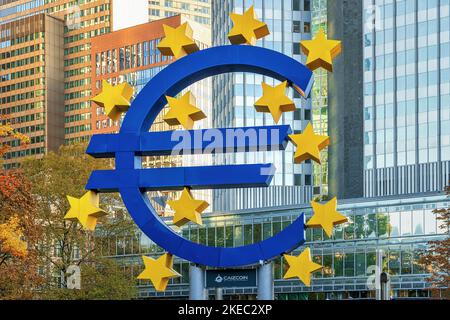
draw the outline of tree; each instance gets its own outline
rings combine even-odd
[[[21,143],[25,145],[30,143],[30,138],[16,131],[13,127],[8,124],[4,124],[4,125],[0,124],[0,140],[0,153],[0,157],[1,157],[6,153],[9,148],[9,146],[3,141],[1,141],[7,138],[11,138],[19,140]],[[2,120],[0,116],[0,121]]]
[[[129,300],[137,297],[137,289],[133,280],[126,276],[115,261],[108,259],[98,259],[97,263],[87,264],[83,267],[81,274],[81,290],[53,289],[46,291],[42,297],[48,300]]]
[[[31,298],[37,287],[40,283],[41,279],[37,272],[38,261],[36,253],[33,249],[28,246],[28,243],[35,242],[39,234],[39,228],[37,228],[34,218],[34,208],[29,183],[20,171],[7,171],[0,169],[0,299],[24,299]],[[30,143],[30,139],[26,136],[16,131],[13,127],[8,124],[0,124],[0,167],[4,155],[10,148],[6,141],[13,139],[19,140],[22,145],[26,145]]]
[[[23,239],[24,235],[22,227],[20,225],[20,219],[16,216],[12,216],[4,223],[0,225],[0,266],[6,263],[9,259],[16,258],[24,258],[27,254],[27,244]]]
[[[133,233],[135,229],[131,220],[127,217],[118,197],[114,195],[106,195],[101,198],[102,203],[106,203],[105,211],[111,213],[109,217],[101,219],[101,232],[94,233],[83,230],[80,224],[63,219],[69,209],[69,204],[66,197],[68,195],[79,198],[86,192],[85,186],[92,171],[111,168],[109,160],[96,160],[85,154],[86,145],[73,145],[62,147],[56,152],[51,152],[41,160],[31,159],[25,161],[21,167],[31,183],[31,190],[36,202],[36,219],[40,221],[43,231],[43,240],[35,244],[35,248],[44,262],[46,280],[44,291],[44,297],[46,291],[52,292],[56,289],[67,289],[68,269],[72,266],[79,266],[83,272],[93,266],[101,265],[99,259],[103,242],[125,232]],[[105,282],[98,283],[98,286],[102,285],[114,286],[114,283]],[[115,293],[114,289],[108,292]],[[84,290],[84,295],[89,296]]]
[[[40,229],[34,215],[35,211],[34,202],[31,195],[30,186],[28,182],[21,172],[17,171],[0,171],[0,299],[27,299],[32,298],[34,293],[40,284],[42,280],[38,273],[39,259],[36,251],[31,244],[37,242],[40,236]]]
[[[421,264],[432,274],[427,280],[432,286],[432,291],[434,296],[438,296],[441,291],[445,299],[450,299],[450,237],[448,237],[450,228],[450,208],[436,209],[434,213],[438,216],[437,219],[442,222],[440,227],[447,236],[444,240],[429,242],[429,246],[427,250],[423,252],[419,262]],[[447,195],[450,195],[450,187],[446,189]]]

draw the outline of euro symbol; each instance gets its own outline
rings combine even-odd
[[[194,189],[214,189],[268,187],[273,179],[275,169],[272,164],[231,165],[227,166],[162,168],[142,169],[141,157],[171,155],[176,144],[170,138],[172,132],[149,132],[151,126],[166,104],[165,96],[175,96],[187,87],[205,78],[231,72],[251,72],[274,78],[280,81],[286,81],[307,98],[314,82],[312,72],[299,62],[278,52],[260,47],[231,45],[211,48],[194,53],[172,63],[155,76],[136,97],[126,115],[119,134],[93,136],[86,153],[97,158],[115,158],[116,170],[93,172],[88,182],[86,189],[98,192],[119,192],[132,218],[142,231],[158,245],[171,254],[196,264],[219,268],[235,267],[256,265],[261,261],[269,261],[297,248],[305,242],[305,218],[303,214],[292,224],[276,235],[261,242],[246,246],[233,248],[223,248],[206,246],[192,242],[180,236],[161,220],[146,195],[147,191],[181,190],[186,187]],[[264,141],[257,141],[258,146],[267,150],[274,148],[284,150],[288,143],[288,136],[292,131],[289,125],[272,127],[238,128],[234,130],[280,130],[278,135],[267,135],[278,137]],[[214,148],[214,153],[247,152],[254,147],[248,139],[240,139],[240,145],[235,148],[228,147],[236,141],[225,141],[222,148]],[[208,149],[206,144],[196,148]],[[194,137],[195,131],[186,132]]]

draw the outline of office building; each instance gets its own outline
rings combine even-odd
[[[364,196],[379,196],[443,191],[450,182],[450,25],[449,18],[450,4],[449,0],[437,0],[371,1],[365,0],[362,8],[365,14],[363,42],[364,76]]]
[[[336,137],[337,143],[330,148],[330,180],[333,184],[333,193],[343,198],[415,194],[427,192],[441,192],[450,182],[450,77],[450,53],[449,0],[417,1],[413,0],[397,1],[329,1],[330,32],[334,37],[343,38],[345,50],[337,62],[336,72],[330,78],[330,134]]]
[[[329,74],[328,109],[329,132],[332,142],[329,148],[329,183],[330,195],[343,199],[359,198],[364,196],[364,171],[363,167],[364,157],[364,133],[363,128],[364,124],[363,95],[363,76],[362,19],[363,11],[362,0],[338,1],[328,1],[328,37],[342,40],[343,49],[340,56],[336,58],[334,72]]]
[[[312,170],[312,164],[294,165],[293,158],[294,147],[290,144],[286,151],[259,153],[237,154],[222,155],[215,158],[216,164],[255,163],[273,163],[277,169],[274,180],[269,188],[242,189],[230,190],[219,190],[214,192],[214,211],[232,211],[241,209],[305,203],[312,199],[313,195]],[[212,37],[214,46],[230,44],[227,36],[233,25],[228,13],[234,12],[240,14],[254,4],[256,16],[268,25],[271,34],[258,41],[257,45],[281,52],[304,63],[307,59],[300,53],[300,41],[311,38],[311,5],[309,0],[295,1],[290,0],[276,1],[212,1]],[[213,108],[214,127],[219,128],[270,125],[275,124],[270,114],[257,113],[253,104],[262,96],[261,82],[265,82],[270,85],[276,84],[275,80],[255,74],[237,73],[216,76],[213,81]],[[311,113],[311,100],[303,100],[299,94],[290,89],[289,94],[290,98],[294,100],[298,109],[294,112],[284,114],[279,124],[289,124],[295,132],[299,132],[312,120]]]
[[[5,142],[10,148],[5,155],[3,165],[8,169],[16,167],[18,159],[25,156],[41,157],[49,151],[55,150],[64,143],[64,69],[64,46],[63,39],[64,25],[63,21],[45,14],[39,14],[5,23],[0,26],[0,120],[3,125],[10,124],[19,132],[26,135],[30,138],[30,146],[24,149],[19,140],[12,138],[4,138]]]
[[[27,26],[23,23],[31,23],[32,17],[44,13],[54,18],[64,21],[62,39],[60,40],[63,45],[63,69],[63,79],[59,79],[58,87],[62,82],[64,92],[63,101],[59,101],[59,106],[64,114],[63,121],[64,133],[63,142],[68,143],[88,141],[91,131],[91,119],[90,110],[91,85],[90,81],[91,65],[90,58],[91,38],[106,33],[110,31],[110,20],[111,11],[110,0],[79,1],[63,0],[54,1],[34,0],[2,0],[0,4],[0,29],[3,30],[14,23],[24,29],[32,30],[32,25]],[[34,149],[40,149],[39,154],[46,153],[47,149],[39,138],[20,153],[15,149],[5,156],[11,158],[10,165],[18,165],[22,156],[31,155]],[[13,47],[7,42],[2,42],[1,52],[13,51]],[[30,59],[19,62],[25,64],[18,69],[28,69],[32,63]],[[19,95],[21,90],[11,88],[7,95]],[[2,73],[10,73],[12,67],[8,65]],[[20,41],[30,41],[34,34]],[[15,123],[13,127],[27,127]],[[33,90],[27,90],[28,95],[33,94]],[[30,122],[25,117],[21,123]],[[51,146],[55,143],[49,141],[46,145]],[[47,88],[47,90],[59,90],[59,87],[55,89]],[[2,98],[7,96],[2,92]],[[54,137],[48,140],[55,141]],[[21,100],[18,104],[23,105]],[[43,139],[47,140],[45,134]],[[31,59],[32,54],[28,54]],[[48,116],[44,112],[44,117]]]
[[[420,196],[389,197],[340,201],[338,210],[350,218],[351,223],[337,227],[332,238],[328,238],[321,229],[307,229],[305,246],[310,247],[314,261],[323,265],[324,269],[314,274],[311,287],[306,287],[297,280],[283,280],[286,265],[281,258],[274,260],[275,298],[279,300],[375,299],[374,278],[377,250],[382,249],[386,256],[385,269],[391,276],[393,298],[407,298],[430,297],[430,284],[425,280],[430,274],[418,263],[420,250],[425,249],[428,241],[440,240],[448,236],[440,227],[442,221],[437,220],[433,210],[450,206],[449,198],[441,194],[424,194]],[[228,214],[214,214],[203,217],[204,226],[189,225],[181,229],[176,228],[183,237],[205,245],[231,247],[247,245],[269,238],[288,226],[303,212],[310,218],[311,206],[288,206],[239,211]],[[165,252],[145,236],[139,233],[135,236],[125,235],[110,239],[109,245],[104,248],[104,255],[113,257],[122,264],[125,272],[135,278],[142,272],[143,268],[141,255],[146,255],[156,258]],[[149,282],[138,280],[139,298],[180,299],[187,299],[189,295],[189,263],[176,258],[174,268],[183,276],[172,280],[166,292],[162,293],[156,292]],[[224,288],[224,299],[256,299],[256,288]],[[215,289],[209,289],[210,300],[215,298]],[[295,250],[294,254],[300,253],[305,247]],[[166,222],[171,226],[171,221],[167,218]]]
[[[157,20],[163,18],[181,14],[190,20],[205,25],[209,26],[211,23],[211,0],[148,0],[149,10],[149,15],[150,21]]]

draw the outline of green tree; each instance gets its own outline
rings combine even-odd
[[[51,289],[44,292],[42,298],[49,300],[129,300],[137,297],[137,288],[134,280],[130,278],[132,276],[127,277],[116,262],[110,259],[98,259],[96,263],[86,264],[81,269],[81,290],[71,290],[63,288],[59,289]]]
[[[101,202],[105,211],[110,213],[108,217],[99,220],[101,232],[94,233],[83,230],[80,224],[64,220],[64,217],[69,209],[69,204],[66,197],[68,195],[79,198],[86,192],[85,186],[92,171],[111,168],[111,161],[94,159],[85,154],[86,145],[73,145],[62,147],[56,152],[51,152],[42,159],[30,159],[25,161],[21,167],[31,183],[31,191],[35,199],[36,211],[36,219],[41,222],[43,233],[42,239],[34,245],[44,263],[43,268],[46,280],[43,291],[54,292],[55,289],[67,289],[68,271],[71,266],[77,266],[89,275],[93,268],[100,270],[104,259],[99,260],[102,255],[101,249],[108,240],[124,233],[133,233],[135,229],[133,222],[127,215],[121,202],[117,195],[105,195],[101,197]],[[114,290],[116,283],[105,281],[99,281],[95,292],[109,292],[113,295],[108,299],[123,298],[122,292]],[[88,291],[93,290],[93,286],[87,286],[83,291],[83,296],[92,297]],[[129,278],[130,284],[134,284],[133,280]]]

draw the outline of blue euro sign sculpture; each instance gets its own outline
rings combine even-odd
[[[88,155],[98,158],[110,158],[115,157],[116,169],[111,171],[99,171],[93,172],[85,189],[98,192],[119,192],[132,218],[144,233],[158,245],[171,254],[200,265],[221,268],[249,266],[274,259],[299,247],[305,242],[305,218],[303,214],[287,228],[271,238],[255,244],[241,247],[231,248],[210,247],[195,243],[183,238],[163,222],[151,204],[146,192],[161,190],[181,190],[186,187],[193,189],[212,189],[268,187],[272,181],[275,169],[272,164],[174,168],[142,169],[141,156],[169,155],[177,148],[176,143],[170,140],[172,132],[149,132],[151,126],[167,102],[165,96],[175,96],[187,87],[205,78],[229,72],[251,72],[274,78],[281,81],[286,81],[305,96],[309,96],[313,83],[313,73],[299,62],[278,52],[258,47],[233,45],[210,48],[194,53],[172,63],[156,75],[135,98],[130,109],[126,115],[119,134],[109,135],[97,135],[93,137],[87,150]],[[258,140],[256,146],[245,140],[238,142],[224,140],[222,148],[216,148],[214,152],[219,153],[251,151],[255,146],[285,150],[288,143],[288,135],[292,133],[290,126],[276,126],[233,129],[231,130],[278,130],[278,137],[263,142]],[[187,131],[186,134],[193,136],[195,131]],[[204,149],[205,145],[195,147]],[[261,174],[264,170],[270,174]]]

